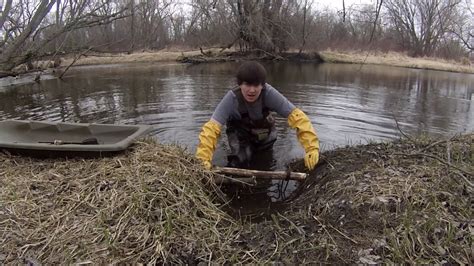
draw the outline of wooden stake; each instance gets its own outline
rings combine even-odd
[[[284,171],[264,171],[244,169],[237,168],[223,167],[214,167],[214,171],[218,173],[225,174],[233,175],[237,176],[254,177],[258,179],[278,179],[283,180],[288,179],[301,181],[306,179],[307,175],[306,173],[292,172],[288,173]]]

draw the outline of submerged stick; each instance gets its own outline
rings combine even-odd
[[[278,179],[283,180],[288,179],[301,181],[306,179],[307,175],[306,173],[293,172],[277,171],[267,171],[253,170],[236,168],[224,167],[215,167],[214,169],[217,173],[234,175],[239,176],[254,177],[258,179]]]

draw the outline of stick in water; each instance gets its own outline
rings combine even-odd
[[[237,168],[223,167],[215,167],[214,169],[217,173],[234,175],[238,176],[255,177],[258,179],[279,179],[283,180],[288,179],[301,181],[306,179],[307,175],[306,173],[291,172],[279,171],[264,171],[244,169]]]

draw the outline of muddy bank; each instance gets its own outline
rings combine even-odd
[[[206,53],[197,54],[186,56],[180,56],[177,60],[178,62],[195,64],[204,63],[250,60],[263,60],[286,61],[328,63],[339,63],[358,64],[362,65],[366,64],[392,66],[419,69],[436,70],[452,72],[467,73],[474,73],[474,67],[467,58],[464,63],[454,61],[450,61],[438,58],[415,58],[407,56],[401,53],[373,53],[362,51],[355,52],[347,51],[327,51],[311,52],[307,51],[302,53],[294,52],[287,52],[274,54],[260,51],[248,52],[226,52],[222,53],[210,51]]]
[[[252,60],[261,61],[265,60],[284,61],[311,62],[315,62],[320,63],[324,62],[319,53],[317,52],[309,52],[299,53],[295,52],[273,53],[262,51],[238,52],[239,51],[223,52],[217,52],[209,51],[196,55],[186,56],[182,56],[176,59],[178,62],[185,63],[190,63],[194,64],[203,63],[224,62],[237,61]]]
[[[295,52],[288,52],[275,54],[263,51],[241,52],[227,49],[225,50],[214,48],[210,49],[200,50],[169,51],[165,50],[129,53],[106,54],[108,53],[84,55],[74,62],[74,66],[83,65],[120,64],[129,63],[177,62],[186,63],[202,63],[223,62],[249,60],[279,60],[304,61],[323,62],[318,52],[305,52],[301,53]],[[69,65],[73,62],[74,58],[65,57],[61,62],[61,67],[65,67]]]
[[[234,219],[224,211],[225,197],[208,181],[215,177],[211,172],[204,171],[192,157],[180,148],[149,142],[140,143],[135,150],[117,157],[91,160],[38,160],[0,154],[0,263],[37,262],[45,263],[78,262],[108,263],[113,262],[159,262],[196,264],[200,262],[233,263],[309,263],[313,262],[352,263],[402,262],[421,263],[469,263],[472,259],[473,216],[470,201],[473,197],[473,133],[447,140],[420,138],[384,143],[342,148],[324,153],[320,165],[300,187],[297,195],[282,208],[257,224]],[[303,164],[299,162],[292,167],[299,170]]]
[[[323,159],[318,168],[300,189],[298,197],[289,203],[285,211],[274,215],[273,220],[253,225],[246,235],[249,245],[254,248],[258,247],[263,239],[274,248],[261,249],[260,256],[275,261],[284,261],[290,263],[303,263],[323,261],[338,263],[450,263],[468,264],[473,258],[471,247],[474,227],[472,208],[474,173],[473,156],[474,148],[473,144],[474,134],[446,140],[422,138],[406,139],[390,143],[372,144],[338,149],[323,154]],[[269,226],[274,230],[266,230]]]

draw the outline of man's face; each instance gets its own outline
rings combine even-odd
[[[241,90],[245,100],[250,103],[251,103],[255,102],[258,98],[261,92],[263,87],[261,84],[257,85],[251,85],[245,82],[243,82],[240,86]]]

